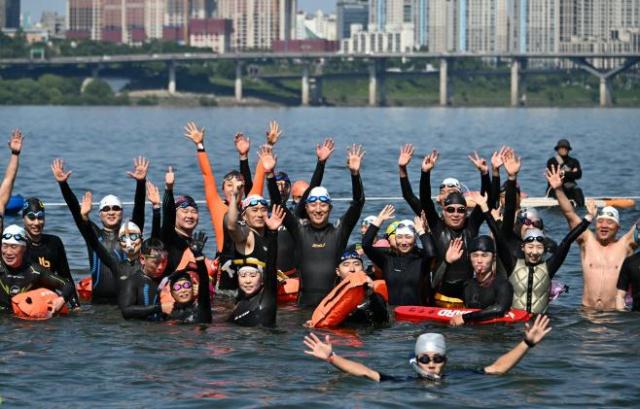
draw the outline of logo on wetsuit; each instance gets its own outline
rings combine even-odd
[[[312,248],[322,248],[326,247],[326,243],[313,243],[312,246]]]

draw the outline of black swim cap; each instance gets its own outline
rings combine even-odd
[[[289,177],[287,173],[280,171],[275,174],[276,181],[284,181],[287,186],[291,186],[291,182]]]
[[[43,202],[39,199],[35,197],[29,197],[24,201],[22,211],[22,218],[29,213],[34,212],[32,213],[44,212],[45,208]]]
[[[178,270],[169,276],[169,281],[171,286],[177,282],[181,280],[186,280],[190,282],[194,282],[193,281],[190,274],[188,274],[187,270]]]
[[[448,194],[444,201],[444,205],[446,206],[451,205],[462,205],[466,206],[466,199],[465,199],[463,194],[459,192],[455,191]]]
[[[478,251],[496,253],[495,245],[493,240],[490,236],[486,235],[481,235],[472,239],[468,247],[468,252],[471,253]]]

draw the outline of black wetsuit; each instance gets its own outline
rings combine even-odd
[[[375,265],[383,271],[383,278],[386,282],[389,296],[389,304],[394,305],[432,305],[433,301],[432,288],[430,278],[430,267],[435,251],[433,247],[431,236],[427,234],[419,235],[423,248],[416,248],[407,254],[397,254],[373,247],[373,241],[379,230],[378,226],[371,224],[364,235],[362,245],[365,253]]]
[[[278,286],[276,266],[277,250],[277,232],[267,230],[265,233],[268,243],[268,254],[263,274],[263,284],[261,289],[254,294],[247,297],[240,289],[237,303],[228,319],[229,322],[244,326],[275,326],[276,322],[277,308],[277,296]]]
[[[621,268],[617,286],[619,290],[627,291],[630,290],[632,295],[633,300],[632,311],[640,311],[640,253],[637,253],[627,258],[626,258]]]
[[[567,155],[566,157],[562,157],[563,164],[559,167],[559,154],[547,160],[547,168],[550,169],[554,167],[564,172],[563,181],[563,190],[569,199],[575,201],[576,205],[580,207],[584,207],[584,195],[581,189],[577,185],[576,181],[580,179],[582,175],[582,172],[580,162],[576,159]],[[555,198],[555,191],[547,183],[547,196]],[[577,169],[574,172],[573,169]]]
[[[466,249],[470,241],[476,236],[483,221],[483,216],[481,208],[477,205],[466,219],[462,228],[455,230],[447,226],[439,216],[434,203],[431,197],[430,172],[422,172],[420,184],[420,196],[422,207],[425,211],[429,227],[430,227],[436,253],[436,259],[438,263],[443,264],[451,240],[462,237],[464,252],[462,258],[450,265],[446,263],[442,274],[433,277],[432,284],[435,290],[448,297],[463,298],[463,283],[471,277],[472,271],[471,264]],[[489,191],[490,180],[488,174],[482,176],[482,191]]]
[[[163,243],[168,254],[167,266],[165,272],[168,273],[175,271],[181,260],[185,251],[189,246],[191,238],[180,234],[175,230],[176,216],[176,211],[174,195],[172,190],[165,190],[162,207],[162,226],[160,236]]]
[[[74,289],[73,295],[70,301],[72,307],[80,306],[77,294],[75,290],[75,284],[69,268],[68,262],[64,245],[62,241],[58,236],[47,234],[41,234],[37,242],[29,240],[26,256],[33,263],[38,264],[46,269],[70,282]]]
[[[306,220],[301,220],[285,209],[286,214],[284,224],[295,240],[300,260],[298,268],[300,279],[299,306],[312,307],[317,306],[333,287],[335,279],[335,270],[339,262],[340,256],[346,247],[351,233],[359,219],[365,200],[361,177],[357,175],[351,175],[353,199],[348,209],[341,219],[335,224],[328,223],[322,228],[315,228]],[[268,184],[276,185],[275,178],[267,177]],[[279,196],[273,198],[278,202]]]
[[[22,266],[16,269],[6,265],[3,260],[0,260],[0,309],[12,310],[12,297],[20,293],[40,288],[46,288],[56,292],[64,297],[65,301],[69,302],[75,293],[75,289],[70,282],[50,272],[36,263],[31,262],[26,259]]]
[[[162,310],[159,301],[159,297],[158,288],[159,282],[144,274],[141,270],[138,270],[121,282],[118,300],[122,314],[125,319],[136,318],[134,319],[158,320],[162,319]]]
[[[388,305],[382,296],[374,291],[370,288],[366,287],[367,292],[365,301],[357,306],[357,308],[349,314],[343,323],[345,325],[374,325],[372,326],[387,324],[389,321]]]
[[[171,313],[166,319],[176,321],[183,323],[211,323],[212,319],[211,304],[211,300],[209,290],[209,280],[207,268],[204,259],[196,260],[199,283],[199,288],[197,300],[188,304],[175,303],[174,308]]]
[[[117,289],[117,279],[109,268],[104,266],[92,249],[87,246],[92,278],[92,303],[104,303],[115,304],[118,298]],[[74,220],[86,242],[88,240],[84,235],[84,229],[80,227],[85,223],[80,213],[80,206],[78,201],[67,182],[60,182],[59,185],[64,199],[71,213]],[[137,182],[133,210],[131,220],[142,230],[144,226],[144,220],[146,188],[144,180]],[[99,227],[91,221],[89,221],[91,228],[105,247],[119,256],[120,258],[124,258],[124,254],[120,251],[118,241],[118,230],[107,230]]]

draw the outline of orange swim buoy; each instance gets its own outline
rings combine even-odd
[[[93,277],[89,276],[82,279],[76,283],[76,290],[81,300],[87,301],[91,301],[92,297],[92,278]]]
[[[388,293],[388,289],[385,280],[374,280],[373,283],[373,291],[377,293],[382,296],[387,303],[389,298]]]
[[[46,320],[57,314],[54,310],[54,301],[63,298],[56,293],[48,289],[42,288],[37,289],[15,295],[12,299],[12,308],[16,316],[21,319],[28,320]],[[68,314],[68,309],[65,303],[62,308],[57,313],[62,314]]]
[[[369,279],[367,275],[363,272],[358,272],[349,275],[346,279],[342,280],[321,302],[315,310],[310,321],[306,322],[309,327],[317,328],[334,327],[340,325],[355,308],[364,301],[366,293],[365,288]]]
[[[283,304],[297,301],[299,290],[299,278],[286,278],[278,283],[277,304]]]

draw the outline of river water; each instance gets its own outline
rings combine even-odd
[[[379,384],[341,374],[336,370],[303,354],[304,321],[311,315],[287,306],[279,310],[277,329],[240,328],[224,323],[229,305],[216,305],[213,325],[202,327],[124,321],[115,307],[85,305],[80,312],[45,322],[25,322],[3,315],[0,319],[0,396],[7,407],[310,407],[402,407],[434,405],[438,407],[638,407],[640,403],[640,377],[639,316],[634,313],[594,313],[580,309],[582,283],[578,251],[575,245],[557,277],[570,286],[570,292],[551,305],[553,332],[507,376],[453,375],[441,386],[419,383]],[[413,142],[421,155],[435,147],[442,154],[434,173],[434,184],[453,174],[473,189],[479,186],[479,176],[465,156],[475,149],[487,158],[503,142],[512,145],[523,156],[522,189],[536,197],[544,193],[543,168],[558,138],[569,138],[585,170],[580,184],[588,196],[610,195],[635,196],[640,192],[640,179],[635,174],[640,161],[639,110],[562,109],[248,108],[210,109],[156,108],[0,107],[0,133],[7,135],[13,127],[23,128],[26,138],[14,194],[37,195],[48,203],[46,232],[62,236],[72,268],[81,276],[88,266],[84,244],[66,208],[52,205],[63,201],[49,166],[54,157],[63,157],[73,173],[69,182],[78,196],[89,188],[97,199],[110,192],[132,201],[135,183],[125,175],[136,155],[143,154],[151,160],[150,179],[160,184],[168,164],[176,168],[176,190],[203,199],[202,184],[192,144],[182,137],[182,126],[191,119],[208,129],[205,143],[218,177],[238,164],[231,137],[240,130],[252,138],[254,153],[270,119],[278,120],[286,131],[277,149],[280,169],[287,171],[293,179],[309,178],[315,163],[314,144],[328,136],[335,137],[338,147],[326,170],[325,184],[335,198],[350,195],[349,177],[345,167],[345,146],[360,142],[367,150],[362,173],[367,197],[400,196],[396,164],[400,144]],[[476,369],[487,365],[522,339],[521,325],[458,328],[394,323],[389,328],[331,332],[338,352],[388,374],[411,375],[408,363],[416,336],[429,329],[443,332],[448,338],[450,369]],[[559,241],[567,231],[566,221],[557,210],[544,210],[543,215],[550,235]],[[622,211],[622,226],[627,229],[640,213],[636,209]],[[414,190],[418,191],[420,156],[410,164]],[[386,202],[369,200],[363,214],[376,214]],[[207,212],[201,212],[201,228],[212,231]],[[400,217],[410,215],[408,207],[398,201]],[[344,203],[336,203],[335,218],[345,209]]]

